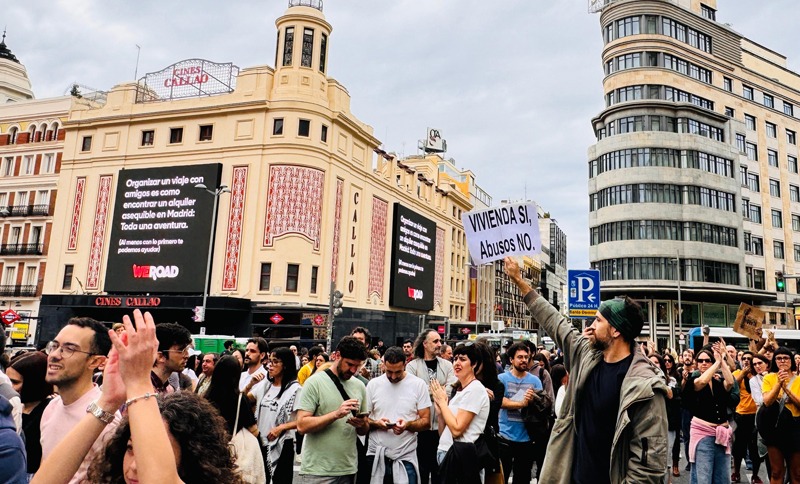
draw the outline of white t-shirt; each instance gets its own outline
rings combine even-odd
[[[563,406],[563,402],[566,395],[566,385],[561,385],[558,390],[555,402],[555,406],[554,410],[556,418],[560,418],[561,412],[561,407]]]
[[[241,374],[239,384],[239,390],[242,392],[252,379],[254,375],[259,374],[263,374],[265,378],[259,384],[267,380],[268,373],[266,369],[261,364],[256,371],[251,374],[246,370]],[[254,388],[251,388],[251,393],[253,393]]]
[[[280,387],[267,382],[267,384],[259,384],[254,387],[252,393],[256,400],[256,410],[255,414],[259,431],[263,444],[266,445],[268,433],[275,427],[279,408],[279,402],[276,398],[280,391]],[[301,385],[297,384],[289,387],[284,391],[286,395],[299,391]],[[296,398],[292,410],[292,415],[291,420],[296,419],[296,413],[299,403],[299,398]],[[288,439],[295,439],[295,429],[284,432],[283,436]]]
[[[391,422],[396,422],[401,418],[405,423],[418,419],[418,411],[432,406],[427,385],[423,380],[406,372],[405,378],[397,383],[391,383],[385,375],[372,379],[367,386],[367,408],[370,413],[370,420],[387,419]],[[391,449],[399,449],[407,445],[410,450],[416,449],[416,432],[405,431],[396,436],[392,430],[371,430],[369,434],[370,447],[382,446]],[[374,455],[374,452],[368,451],[368,455]]]
[[[482,433],[488,419],[490,403],[485,387],[477,380],[473,380],[466,388],[458,392],[450,401],[448,406],[452,413],[457,416],[460,409],[470,412],[475,414],[464,433],[456,440],[460,442],[475,442]],[[453,437],[449,427],[445,426],[444,430],[440,438],[438,449],[447,452],[453,443]]]

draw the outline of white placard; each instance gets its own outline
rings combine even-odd
[[[479,264],[501,260],[507,256],[535,255],[541,252],[541,244],[536,203],[530,202],[500,206],[461,214],[469,251],[474,263]]]

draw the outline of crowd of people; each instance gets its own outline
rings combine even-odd
[[[644,321],[638,304],[627,298],[604,301],[591,325],[581,332],[525,283],[514,260],[506,259],[506,272],[524,296],[532,316],[554,340],[558,349],[552,353],[528,341],[507,342],[500,351],[480,338],[447,345],[433,328],[390,348],[363,326],[356,327],[328,353],[321,347],[270,347],[264,338],[253,337],[243,349],[227,343],[225,352],[201,354],[193,350],[190,332],[176,323],[155,323],[150,314],[137,311],[110,330],[90,318],[71,318],[45,350],[20,353],[0,367],[0,483],[288,483],[376,484],[461,483],[579,483],[666,482],[688,470],[692,483],[741,482],[743,461],[758,484],[763,466],[772,484],[800,483],[800,356],[778,345],[771,335],[741,352],[719,340],[680,354],[638,342]]]

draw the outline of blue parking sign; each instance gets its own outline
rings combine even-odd
[[[568,298],[569,316],[575,318],[584,318],[589,319],[594,318],[597,310],[600,304],[600,274],[598,270],[568,270]]]

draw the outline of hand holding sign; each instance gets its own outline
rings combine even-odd
[[[531,202],[512,204],[464,213],[462,219],[470,255],[475,264],[482,264],[502,259],[507,256],[532,255],[541,252],[541,241],[539,233],[537,208],[535,203]]]

